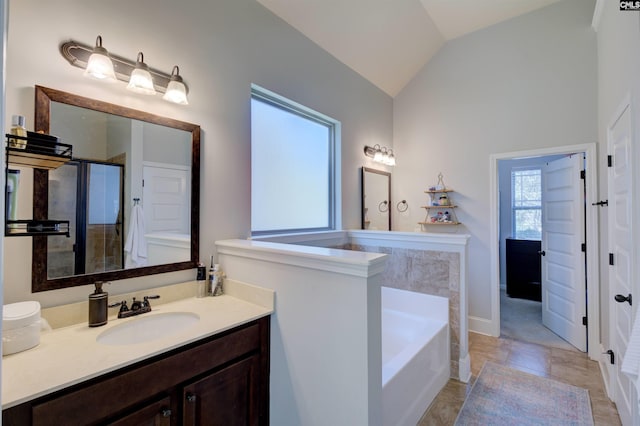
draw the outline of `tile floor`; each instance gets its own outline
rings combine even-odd
[[[553,348],[506,338],[496,338],[473,333],[469,334],[469,348],[471,360],[472,380],[467,384],[451,379],[436,398],[420,420],[417,426],[440,426],[453,425],[465,398],[483,365],[487,360],[541,376],[546,377],[588,389],[590,395],[595,426],[612,426],[621,424],[614,404],[610,402],[607,396],[598,364],[594,361],[589,360],[586,354],[557,348]]]

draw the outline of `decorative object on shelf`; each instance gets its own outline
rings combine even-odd
[[[409,207],[407,201],[405,200],[399,201],[396,207],[399,212],[403,212],[407,211],[408,207]]]
[[[136,62],[110,53],[102,45],[102,38],[99,34],[96,40],[96,46],[92,47],[72,40],[61,44],[60,49],[62,55],[72,65],[86,70],[84,75],[104,82],[119,80],[128,83],[127,89],[146,94],[153,94],[159,92],[164,94],[163,100],[183,105],[188,105],[187,97],[188,89],[179,73],[179,68],[175,65],[170,75],[148,67],[143,60],[142,52],[138,53]]]
[[[365,155],[372,158],[376,162],[386,165],[391,166],[396,166],[396,161],[395,156],[392,149],[377,144],[372,147],[368,146],[365,146],[364,151]]]
[[[26,137],[27,135],[27,131],[25,125],[25,117],[21,115],[13,115],[10,133],[17,136]],[[24,149],[26,145],[25,139],[20,138],[9,138],[9,146],[16,148]]]
[[[429,186],[425,192],[430,196],[427,205],[421,207],[427,210],[425,220],[418,223],[422,226],[429,225],[460,225],[455,213],[456,205],[454,205],[449,194],[455,191],[451,189],[447,188],[444,182],[442,173],[438,173],[438,181],[436,185]]]

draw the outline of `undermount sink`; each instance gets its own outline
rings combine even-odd
[[[143,314],[139,317],[134,318],[106,330],[99,334],[96,339],[96,342],[107,345],[127,345],[146,342],[161,338],[180,331],[198,322],[200,318],[197,314],[188,312],[168,312],[156,314]]]

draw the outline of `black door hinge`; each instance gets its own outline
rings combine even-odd
[[[612,155],[608,155],[607,158],[607,163],[608,167],[612,167],[613,165],[613,159]]]
[[[581,246],[581,251],[586,253],[586,243],[582,243]]]
[[[586,180],[586,170],[581,170],[580,173],[580,178],[584,180],[585,178]]]
[[[613,253],[609,253],[609,265],[613,266],[614,264],[614,255]]]
[[[587,316],[583,316],[582,319],[582,323],[585,327],[586,326],[588,325],[588,321]]]

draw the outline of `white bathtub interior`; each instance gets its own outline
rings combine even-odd
[[[450,374],[448,303],[447,298],[391,288],[382,287],[382,397],[383,425],[415,425],[438,393],[448,381]]]

